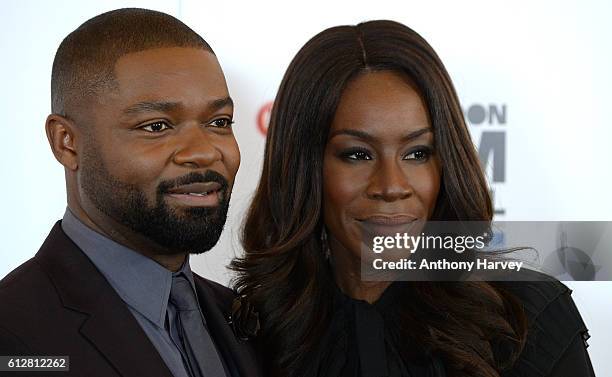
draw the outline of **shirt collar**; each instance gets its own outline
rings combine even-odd
[[[174,273],[147,257],[112,240],[88,227],[75,216],[70,210],[67,208],[60,226],[68,236],[88,257],[115,290],[124,302],[160,328],[164,328],[164,324],[173,275],[184,274],[196,291],[193,275],[190,268],[188,255],[180,270]]]

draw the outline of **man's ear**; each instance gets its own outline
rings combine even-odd
[[[50,114],[47,118],[45,125],[46,134],[52,151],[56,159],[66,168],[72,170],[76,170],[78,167],[78,159],[76,145],[76,140],[75,136],[77,131],[76,126],[72,121],[58,114]]]

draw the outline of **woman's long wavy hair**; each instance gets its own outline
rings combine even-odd
[[[240,293],[246,295],[259,312],[262,326],[258,341],[265,352],[263,356],[267,375],[284,376],[302,376],[313,370],[312,360],[330,323],[334,281],[333,274],[322,250],[322,175],[323,155],[330,127],[343,91],[349,81],[365,71],[390,70],[406,76],[416,84],[427,105],[434,132],[435,145],[442,167],[441,185],[433,219],[491,221],[493,212],[490,195],[475,148],[471,140],[453,84],[439,57],[428,43],[410,28],[392,21],[371,21],[352,26],[332,27],[315,36],[296,55],[284,76],[273,106],[267,137],[262,175],[244,225],[242,239],[246,256],[234,260],[231,267],[238,273],[233,283]],[[481,282],[413,282],[405,285],[406,300],[397,303],[401,319],[398,330],[404,339],[411,339],[410,348],[423,350],[441,357],[450,376],[476,376],[497,377],[502,369],[515,361],[522,349],[526,336],[526,320],[521,305],[512,295],[493,283]],[[505,356],[500,359],[495,351],[498,339],[504,342]],[[411,350],[401,350],[407,358]]]

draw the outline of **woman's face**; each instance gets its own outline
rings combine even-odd
[[[412,221],[429,219],[433,213],[440,186],[440,170],[438,157],[434,149],[434,139],[426,105],[413,84],[404,77],[391,71],[365,72],[349,83],[343,93],[331,127],[323,161],[324,220],[329,233],[330,245],[335,258],[360,258],[360,248],[363,230],[391,236],[407,228]],[[347,249],[351,255],[347,255],[341,249]]]

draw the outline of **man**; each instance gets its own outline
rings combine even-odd
[[[65,38],[57,51],[52,70],[52,113],[46,120],[46,132],[54,156],[65,168],[68,207],[62,221],[57,223],[36,255],[0,281],[0,355],[69,356],[69,376],[163,376],[190,377],[259,375],[255,357],[249,343],[238,340],[227,322],[234,296],[231,290],[191,273],[188,254],[208,251],[217,241],[224,226],[231,190],[241,157],[232,130],[233,106],[222,71],[210,46],[190,28],[167,14],[141,9],[119,9],[90,19]]]

